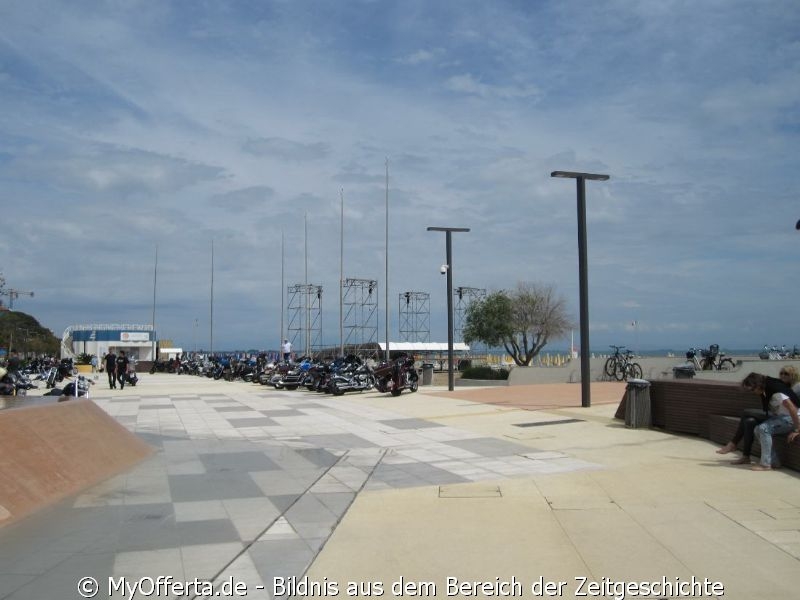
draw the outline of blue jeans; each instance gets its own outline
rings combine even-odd
[[[770,417],[755,428],[755,433],[761,446],[761,457],[760,462],[762,466],[768,467],[779,464],[777,453],[773,447],[773,443],[772,436],[787,434],[792,431],[794,427],[791,416],[786,415]]]

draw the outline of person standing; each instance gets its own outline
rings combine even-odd
[[[127,372],[129,361],[124,351],[121,350],[116,358],[116,376],[120,386],[120,389],[124,389],[125,379]]]
[[[104,356],[105,371],[106,369],[110,389],[116,389],[116,355],[109,349],[108,353]]]
[[[282,347],[283,358],[284,362],[289,362],[291,357],[292,345],[286,338],[284,340]]]
[[[93,354],[91,357],[91,361],[90,362],[93,374],[98,372],[97,371],[98,363],[98,356]]]

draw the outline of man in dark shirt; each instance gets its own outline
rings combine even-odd
[[[116,359],[116,368],[117,380],[120,385],[120,389],[124,389],[125,379],[126,374],[128,366],[128,359],[125,354],[125,352],[121,350],[118,355]]]
[[[105,368],[107,373],[110,389],[116,389],[116,356],[110,351],[104,356]]]

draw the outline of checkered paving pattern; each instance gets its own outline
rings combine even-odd
[[[110,576],[134,578],[172,575],[176,580],[245,581],[250,589],[269,584],[273,577],[302,576],[361,491],[463,483],[598,468],[594,465],[556,452],[538,452],[528,447],[415,418],[407,418],[388,409],[367,407],[303,391],[280,391],[231,385],[222,393],[157,396],[117,396],[93,401],[158,450],[157,454],[130,471],[105,482],[72,499],[0,532],[0,598],[12,600],[75,597],[77,579],[89,575],[104,583]],[[108,597],[106,588],[95,597]],[[264,589],[258,597],[269,597]]]

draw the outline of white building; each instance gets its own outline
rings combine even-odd
[[[110,351],[117,353],[122,349],[129,358],[139,361],[152,361],[155,353],[157,336],[151,325],[131,324],[86,324],[82,325],[70,325],[64,332],[62,337],[61,350],[62,357],[71,357],[84,353],[97,356],[99,360]]]

